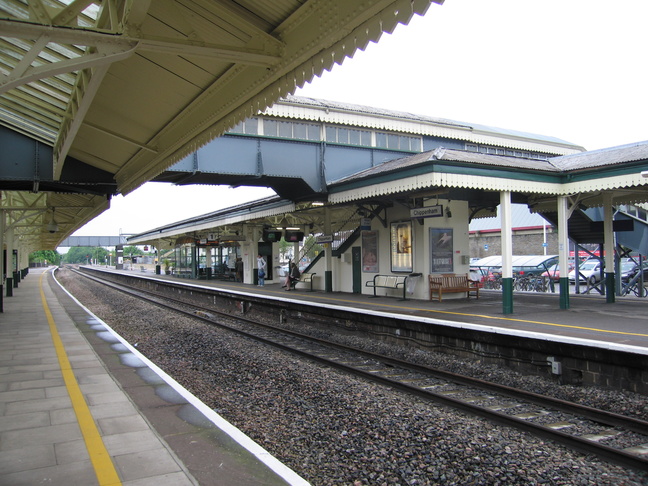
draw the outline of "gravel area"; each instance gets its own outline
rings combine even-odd
[[[390,485],[648,485],[648,476],[600,461],[517,431],[440,406],[424,402],[299,359],[268,347],[144,304],[122,294],[102,288],[98,292],[92,283],[82,283],[70,272],[61,269],[56,276],[77,298],[149,358],[207,404],[314,485]],[[443,355],[356,340],[355,345],[380,348],[384,354],[401,355],[453,371],[470,372],[479,377],[508,384],[645,418],[648,413],[645,396],[588,387],[566,387],[537,378],[518,375],[512,371]]]

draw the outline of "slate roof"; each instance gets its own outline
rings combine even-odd
[[[547,160],[542,160],[500,155],[493,155],[446,148],[440,147],[434,150],[386,162],[334,182],[335,184],[357,180],[406,169],[411,167],[438,162],[456,162],[502,168],[544,172],[556,174],[616,165],[637,161],[648,160],[648,141],[621,146],[563,156],[554,157]]]
[[[554,173],[560,173],[559,169],[549,161],[517,157],[486,154],[439,147],[433,150],[386,162],[374,167],[367,169],[333,182],[332,184],[336,184],[394,172],[426,164],[432,165],[436,162],[460,162],[514,169],[521,169],[535,171],[544,171]]]
[[[551,159],[551,163],[561,170],[565,172],[620,164],[624,163],[644,160],[648,160],[648,141],[644,141],[625,145],[568,155],[555,157]]]
[[[580,150],[584,150],[584,148],[576,144],[551,136],[535,134],[514,130],[473,123],[469,123],[442,118],[428,116],[386,109],[348,103],[304,97],[294,96],[287,96],[279,100],[298,105],[312,106],[352,112],[374,116],[378,116],[403,119],[418,122],[425,122],[472,130],[472,131],[512,137],[523,138],[541,142],[546,142],[571,146],[575,149]]]

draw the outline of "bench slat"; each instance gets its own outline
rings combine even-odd
[[[372,280],[364,282],[366,287],[374,287],[373,296],[378,297],[376,293],[376,288],[396,289],[403,288],[403,300],[407,300],[406,293],[406,284],[408,276],[406,275],[381,275],[379,274],[374,276]]]
[[[299,278],[300,279],[295,280],[291,280],[291,287],[294,289],[297,284],[300,283],[310,283],[310,291],[313,291],[313,278],[316,274],[316,272],[312,272],[314,273],[302,273]]]
[[[440,303],[444,292],[451,293],[465,292],[468,299],[473,291],[477,300],[479,297],[479,288],[476,281],[472,280],[466,275],[460,275],[444,274],[442,275],[429,275],[429,288],[430,300],[433,300],[435,294],[437,294]]]

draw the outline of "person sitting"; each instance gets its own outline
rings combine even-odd
[[[298,266],[294,263],[290,263],[290,270],[287,275],[285,285],[283,286],[288,292],[293,287],[300,277],[300,272]]]

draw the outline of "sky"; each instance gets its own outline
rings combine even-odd
[[[535,0],[446,0],[443,5],[432,4],[424,16],[414,16],[408,25],[399,25],[392,34],[384,34],[378,43],[373,43],[295,92],[295,95],[352,103],[556,137],[592,150],[648,140],[645,117],[648,110],[645,21],[648,16],[648,3],[644,0]],[[114,196],[110,209],[76,231],[74,235],[110,235],[138,233],[180,220],[239,204],[273,194],[270,189],[220,186],[176,186],[159,183],[148,183],[127,196]]]

